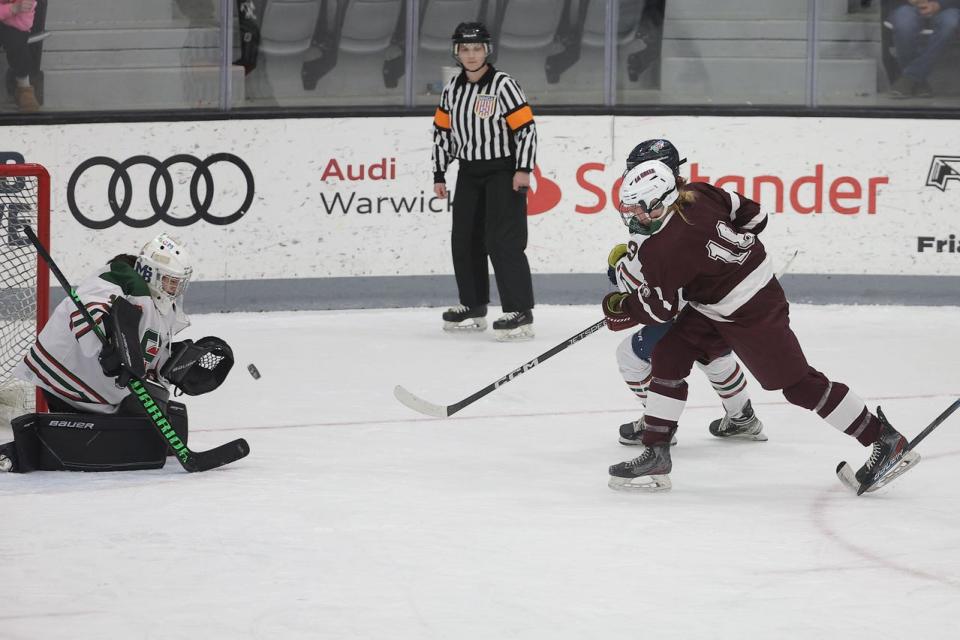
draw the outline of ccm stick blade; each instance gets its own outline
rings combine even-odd
[[[434,417],[443,418],[450,416],[449,407],[440,406],[426,401],[413,394],[400,385],[397,385],[394,389],[394,395],[396,399],[409,408],[422,414]]]

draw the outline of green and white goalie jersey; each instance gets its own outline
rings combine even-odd
[[[98,358],[102,344],[71,299],[66,298],[57,306],[32,347],[13,372],[16,377],[48,391],[65,400],[82,412],[114,413],[128,393],[127,388],[117,388],[114,378],[106,376],[101,369]],[[84,281],[75,290],[100,330],[104,332],[104,320],[116,296],[122,296],[142,310],[139,329],[140,343],[148,377],[159,379],[159,371],[170,355],[174,335],[189,324],[180,308],[163,315],[154,304],[145,280],[124,259],[113,259],[99,274]]]

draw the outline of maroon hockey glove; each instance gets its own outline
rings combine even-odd
[[[625,306],[625,300],[632,294],[628,294],[617,292],[613,292],[606,295],[603,299],[602,305],[605,316],[607,327],[614,331],[619,331],[631,328],[637,326],[641,322],[631,317]]]

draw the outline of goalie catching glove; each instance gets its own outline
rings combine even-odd
[[[232,349],[225,341],[217,337],[211,336],[202,338],[195,342],[188,340],[172,344],[172,355],[160,371],[160,375],[186,395],[198,395],[210,392],[219,387],[226,378],[234,363]]]

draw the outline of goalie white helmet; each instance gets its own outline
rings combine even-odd
[[[163,313],[168,313],[183,295],[189,283],[193,271],[189,255],[180,243],[165,232],[144,245],[137,259],[135,267],[137,271],[146,282],[152,297],[158,309]]]
[[[679,197],[675,174],[667,164],[658,160],[650,160],[639,164],[628,170],[624,175],[621,186],[619,211],[624,222],[632,233],[648,235],[655,233],[665,221],[667,210]]]

